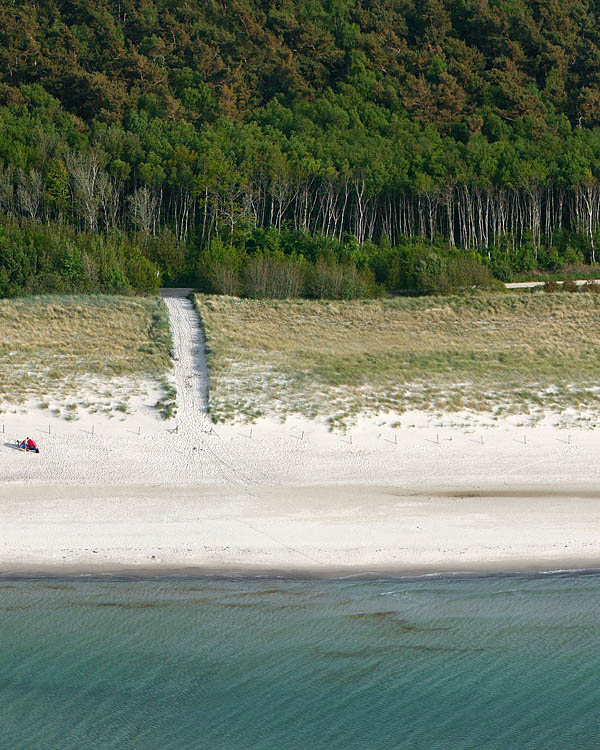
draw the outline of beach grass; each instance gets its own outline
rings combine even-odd
[[[490,293],[465,296],[405,298],[340,302],[300,300],[272,301],[196,295],[196,304],[206,330],[210,375],[210,409],[214,421],[251,420],[263,414],[285,416],[295,413],[310,417],[325,416],[333,427],[344,426],[359,413],[373,414],[414,409],[535,414],[548,410],[560,412],[571,407],[600,410],[600,298],[592,294]]]
[[[104,398],[112,381],[130,382],[134,391],[137,378],[161,378],[170,366],[169,352],[171,340],[166,310],[157,298],[145,298],[98,295],[82,295],[74,296],[47,295],[0,300],[0,405],[17,404],[32,398],[43,398],[42,409],[62,401],[67,411],[74,413],[75,409],[65,401],[83,389],[97,392]],[[114,396],[122,401],[124,396],[122,384]]]

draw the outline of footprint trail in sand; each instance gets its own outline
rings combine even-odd
[[[186,296],[190,289],[166,289],[161,292],[168,311],[173,342],[174,366],[174,377],[177,390],[177,404],[178,408],[177,421],[180,432],[195,436],[210,429],[210,422],[208,414],[208,375],[205,336],[197,314],[191,302]]]

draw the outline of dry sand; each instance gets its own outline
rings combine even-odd
[[[0,571],[5,573],[126,571],[130,572],[221,571],[348,575],[363,572],[398,573],[600,567],[600,479],[599,442],[594,431],[566,431],[552,426],[550,419],[527,429],[516,416],[497,422],[488,417],[454,414],[441,419],[424,414],[387,415],[377,419],[362,419],[349,434],[330,433],[322,424],[292,418],[283,424],[264,419],[254,425],[211,428],[206,409],[207,376],[202,332],[190,303],[182,297],[167,298],[174,335],[179,412],[176,419],[160,423],[148,402],[120,421],[89,417],[69,424],[35,410],[0,416]],[[28,434],[40,441],[41,455],[21,454],[10,443]]]
[[[2,540],[0,551],[3,572],[125,572],[129,573],[224,572],[342,575],[370,572],[417,573],[448,571],[515,570],[598,567],[598,535],[600,506],[594,493],[578,492],[566,497],[544,490],[537,496],[472,496],[412,495],[381,486],[344,485],[301,487],[114,487],[37,487],[33,495],[30,487],[4,487],[0,493]]]

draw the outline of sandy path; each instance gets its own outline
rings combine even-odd
[[[168,310],[173,343],[174,363],[174,378],[177,389],[177,402],[178,408],[177,423],[180,431],[191,437],[199,436],[203,432],[210,428],[207,405],[208,383],[208,372],[206,358],[206,346],[204,333],[191,301],[183,295],[189,290],[163,290],[162,295]]]
[[[504,283],[505,289],[530,289],[544,286],[546,282],[544,281],[530,281],[526,282],[512,282]],[[593,283],[595,284],[600,283],[600,279],[585,279],[583,280],[573,280],[577,286],[582,286],[589,283]],[[564,284],[564,280],[558,280],[556,283],[560,285]]]
[[[252,485],[261,480],[260,462],[249,463],[247,451],[231,452],[231,445],[221,439],[213,429],[208,412],[208,398],[209,378],[207,362],[205,336],[197,313],[188,297],[190,289],[162,289],[161,294],[167,307],[173,343],[173,375],[177,390],[177,435],[173,440],[184,453],[188,453],[191,445],[192,454],[181,477],[188,476],[194,469],[198,481],[215,481],[231,485]]]

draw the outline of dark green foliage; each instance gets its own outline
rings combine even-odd
[[[555,280],[551,280],[544,283],[543,290],[546,293],[556,293],[561,291],[561,286]]]
[[[296,3],[204,2],[78,0],[29,3],[0,0],[0,213],[13,219],[11,241],[0,238],[0,296],[35,290],[155,290],[158,269],[165,284],[197,284],[209,290],[252,296],[324,295],[343,298],[377,293],[378,289],[443,292],[490,284],[490,274],[506,281],[536,271],[560,274],[570,267],[595,262],[600,231],[600,31],[597,5],[588,0],[549,4],[523,0],[476,3],[459,0],[436,0],[366,3],[361,0],[300,0]]]
[[[201,255],[198,267],[198,287],[203,291],[210,293],[245,296],[251,298],[283,298],[308,297],[332,299],[352,299],[360,297],[374,297],[381,293],[381,288],[377,286],[374,275],[368,267],[359,268],[344,247],[336,244],[337,255],[320,247],[320,238],[311,237],[299,232],[273,232],[258,230],[253,232],[247,241],[225,246],[219,239],[213,239]]]
[[[64,226],[5,221],[0,224],[0,297],[11,297],[42,292],[69,293],[85,292],[130,293],[135,290],[154,294],[159,289],[160,271],[137,247],[131,245],[125,238],[109,235],[92,235],[78,232]]]
[[[595,294],[600,294],[600,283],[595,282],[591,281],[580,287],[581,291],[590,293]]]

